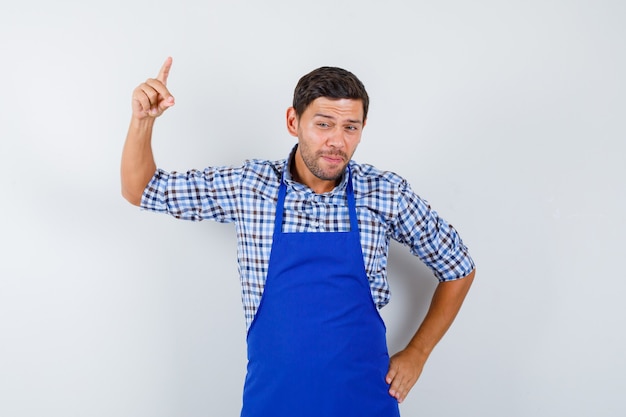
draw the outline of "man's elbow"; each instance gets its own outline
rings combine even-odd
[[[131,204],[139,207],[141,203],[142,193],[133,192],[124,187],[122,187],[121,193],[124,199],[125,199]]]
[[[465,284],[468,290],[471,286],[474,280],[476,269],[474,268],[470,273],[460,279],[465,282]]]

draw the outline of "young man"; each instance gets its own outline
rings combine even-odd
[[[147,80],[133,91],[131,122],[122,157],[122,194],[129,202],[147,209],[190,220],[210,219],[236,224],[243,304],[248,328],[248,368],[241,416],[390,417],[399,415],[398,406],[418,379],[427,358],[455,318],[474,278],[474,264],[456,231],[411,190],[404,178],[351,160],[366,124],[369,99],[363,84],[351,73],[340,68],[322,67],[302,77],[295,89],[293,105],[286,112],[287,131],[299,140],[287,159],[275,161],[250,160],[238,167],[215,167],[172,174],[156,168],[151,149],[151,137],[154,120],[175,103],[166,85],[172,62],[168,57],[156,78]],[[431,269],[439,280],[429,311],[406,348],[388,358],[384,326],[377,310],[389,301],[386,267],[389,238],[402,242]]]

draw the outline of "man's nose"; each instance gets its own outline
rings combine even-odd
[[[343,146],[343,141],[342,132],[340,128],[335,128],[328,132],[326,142],[328,146],[338,148]]]

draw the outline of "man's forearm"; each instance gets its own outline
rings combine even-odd
[[[132,117],[122,154],[121,171],[121,184],[123,197],[131,203],[135,205],[140,205],[142,195],[145,188],[156,171],[156,166],[152,152],[151,141],[152,131],[155,119],[153,118],[145,118],[140,120]]]
[[[131,100],[133,113],[122,155],[121,172],[121,182],[122,194],[131,204],[140,205],[143,192],[156,170],[156,165],[152,154],[151,139],[155,119],[162,115],[166,110],[174,105],[175,101],[166,86],[167,80],[172,64],[172,57],[167,57],[156,78],[150,78],[133,90],[132,101]]]
[[[404,400],[421,374],[423,367],[431,352],[444,335],[451,325],[460,309],[464,299],[472,283],[475,271],[473,271],[465,277],[459,280],[439,283],[436,289],[428,312],[419,328],[405,349],[397,353],[390,358],[389,370],[386,377],[386,381],[390,386],[389,393],[400,402]]]
[[[422,323],[416,333],[408,344],[407,349],[413,350],[417,354],[425,360],[450,327],[459,311],[473,281],[475,271],[473,271],[465,277],[457,280],[439,283],[433,295],[430,307]]]

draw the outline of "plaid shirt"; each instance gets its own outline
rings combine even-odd
[[[234,223],[236,227],[238,266],[242,288],[242,298],[247,328],[251,324],[261,300],[269,262],[279,185],[288,160],[248,160],[238,167],[210,167],[203,170],[191,170],[185,173],[169,172],[158,169],[144,191],[141,206],[145,210],[167,213],[179,219],[198,221],[208,219],[226,223]],[[436,213],[427,202],[413,192],[406,180],[391,172],[378,171],[375,167],[350,161],[364,263],[374,302],[380,309],[389,302],[390,292],[387,277],[387,255],[391,238],[405,245],[431,269],[439,281],[450,281],[466,276],[474,269],[474,263],[456,230]],[[347,174],[333,191],[318,195],[305,185],[294,181],[287,169],[284,177],[287,187],[284,211],[283,229],[285,233],[308,232],[344,232],[350,229],[346,190]]]

